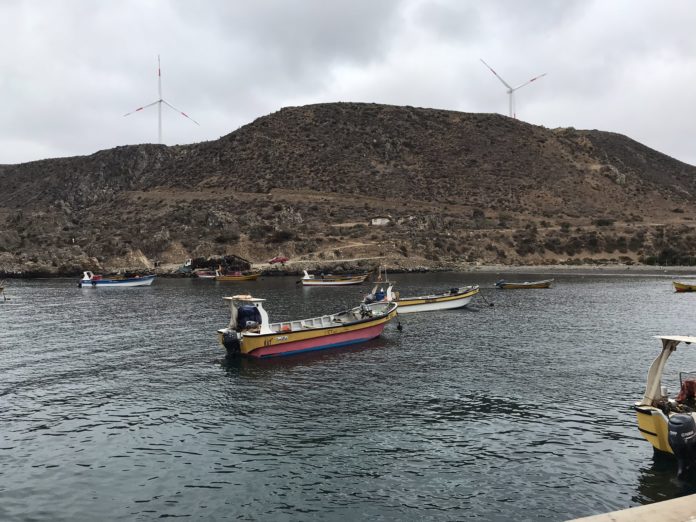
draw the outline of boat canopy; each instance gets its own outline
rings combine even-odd
[[[654,336],[655,338],[663,340],[663,346],[666,341],[675,341],[678,345],[678,343],[683,342],[686,344],[696,343],[696,336]]]
[[[263,303],[267,300],[260,298],[255,298],[248,294],[241,295],[236,295],[229,297],[223,297],[224,300],[229,301],[231,314],[230,322],[228,327],[236,330],[240,311],[245,305],[248,306],[255,307],[258,311],[261,320],[259,325],[261,334],[272,333],[269,327],[269,319],[268,314],[263,307]]]

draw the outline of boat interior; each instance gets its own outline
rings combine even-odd
[[[476,286],[466,286],[468,287],[451,288],[449,291],[440,293],[418,296],[409,297],[403,299],[433,299],[455,295],[459,295],[467,293],[479,287]]]
[[[662,389],[662,397],[653,404],[667,415],[675,413],[689,413],[696,412],[696,370],[685,372],[679,372],[680,387],[679,392],[675,398],[668,398],[666,391]]]
[[[311,329],[335,327],[348,325],[364,319],[380,315],[387,311],[388,305],[379,306],[380,303],[368,306],[364,305],[345,311],[334,314],[330,314],[307,319],[270,323],[269,328],[275,333],[293,332]]]

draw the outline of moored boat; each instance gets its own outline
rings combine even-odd
[[[553,283],[554,279],[549,279],[545,280],[536,281],[516,282],[509,282],[505,280],[500,280],[495,283],[495,287],[502,289],[539,289],[550,288],[552,283]]]
[[[696,283],[691,284],[689,283],[685,283],[681,282],[673,281],[673,285],[675,289],[675,292],[696,292]]]
[[[667,387],[662,385],[662,377],[667,360],[680,344],[696,344],[696,336],[654,336],[662,342],[662,350],[652,363],[648,371],[646,388],[643,398],[634,404],[639,431],[657,452],[674,455],[678,463],[677,476],[682,477],[689,468],[696,469],[696,372],[679,372],[680,390],[676,397],[670,399]]]
[[[479,285],[452,288],[446,292],[436,293],[426,295],[409,297],[400,297],[399,292],[393,292],[393,282],[388,281],[385,270],[385,280],[376,282],[371,292],[365,299],[365,303],[376,302],[396,302],[398,305],[398,311],[399,315],[403,314],[428,311],[446,310],[462,308],[468,305],[475,295],[480,292]]]
[[[363,283],[367,278],[369,274],[365,274],[346,276],[324,275],[316,276],[308,273],[307,270],[304,270],[304,275],[301,281],[304,286],[341,286],[359,284]]]
[[[78,287],[83,288],[110,287],[130,287],[149,286],[154,282],[156,275],[152,274],[148,275],[139,275],[131,277],[105,277],[101,275],[94,274],[90,271],[84,271],[82,277],[78,283]]]
[[[275,357],[356,344],[378,337],[388,322],[396,316],[397,303],[377,303],[370,305],[362,305],[342,312],[305,319],[270,323],[268,315],[263,306],[265,299],[260,299],[247,295],[237,295],[223,298],[230,303],[231,317],[228,327],[218,330],[219,341],[226,348],[228,355],[238,355],[257,358]]]
[[[194,269],[191,273],[193,277],[204,279],[215,279],[216,275],[217,275],[215,270],[198,268],[200,269]]]
[[[238,271],[225,273],[219,270],[216,270],[214,279],[217,281],[229,282],[240,281],[253,281],[257,279],[261,274],[257,272],[253,273],[245,273]]]

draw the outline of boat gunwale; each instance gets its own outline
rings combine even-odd
[[[259,338],[267,336],[274,336],[316,331],[341,328],[358,325],[358,324],[376,321],[387,318],[390,314],[398,309],[398,303],[388,303],[394,305],[394,307],[376,317],[368,317],[347,323],[343,323],[335,325],[315,327],[305,327],[299,330],[275,331],[267,333],[253,332],[239,332],[244,336]],[[271,324],[277,324],[297,322],[308,321],[325,317],[334,317],[343,313],[350,312],[355,309],[349,309],[334,314],[330,314],[304,319],[298,319],[286,321],[279,321]],[[217,330],[220,332],[228,328]]]

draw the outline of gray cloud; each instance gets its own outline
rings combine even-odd
[[[200,128],[169,109],[163,112],[164,141],[169,144],[212,140],[283,106],[332,101],[361,101],[507,114],[506,90],[478,60],[484,57],[509,83],[518,84],[545,71],[549,76],[517,92],[517,117],[547,127],[570,126],[619,132],[684,161],[696,164],[692,143],[696,125],[690,116],[696,101],[692,88],[696,74],[696,41],[690,35],[696,23],[696,12],[688,0],[629,0],[490,2],[447,0],[336,1],[208,2],[112,0],[97,2],[82,0],[45,3],[0,0],[0,46],[13,51],[0,54],[0,164],[87,153],[119,145],[157,141],[156,107],[125,118],[121,115],[157,99],[156,56],[162,54],[163,97],[201,123]]]

